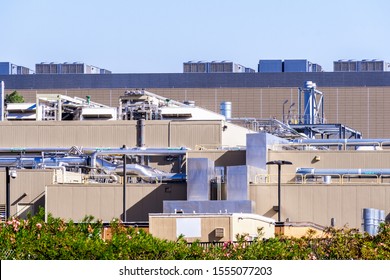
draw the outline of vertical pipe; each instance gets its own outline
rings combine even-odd
[[[59,95],[56,97],[58,98],[57,103],[58,101],[57,116],[57,121],[61,121],[62,119],[62,103],[61,96]]]
[[[5,212],[6,219],[9,219],[10,217],[10,172],[9,174],[10,170],[8,166],[6,168],[5,166],[6,184],[6,214]]]
[[[138,120],[137,121],[137,147],[144,147],[145,145],[145,121],[144,119],[140,119]],[[144,156],[141,156],[140,159],[140,164],[143,165],[144,165],[145,161],[144,160]]]
[[[139,119],[137,122],[137,146],[140,147],[144,147],[145,145],[145,120],[143,119]]]

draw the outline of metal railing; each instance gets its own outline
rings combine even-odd
[[[390,184],[390,175],[366,174],[304,174],[288,173],[283,175],[282,180],[282,184],[287,185],[294,185],[317,184],[341,185],[356,184]],[[256,174],[255,177],[254,184],[277,184],[278,178],[278,174]]]

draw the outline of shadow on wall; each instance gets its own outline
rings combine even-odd
[[[27,196],[26,193],[25,193],[20,196],[15,200],[11,202],[11,206],[16,206],[17,208],[15,215],[21,219],[27,219],[29,214],[33,215],[32,216],[36,215],[41,207],[44,208],[45,206],[45,193],[43,192],[38,195],[38,196],[27,202],[22,202],[25,197]]]
[[[143,222],[148,221],[149,218],[148,213],[163,213],[163,200],[186,200],[187,196],[186,185],[181,183],[167,183],[159,186],[154,189],[148,194],[135,203],[126,210],[126,222]],[[127,188],[127,193],[132,193],[131,188]],[[120,218],[123,222],[123,214],[121,214]],[[135,188],[141,188],[138,184]],[[128,206],[131,201],[127,201]],[[151,183],[150,187],[154,187]]]
[[[264,216],[270,218],[275,218],[273,217],[277,214],[277,210],[276,212],[277,209],[273,208],[270,208],[266,213],[262,214]]]

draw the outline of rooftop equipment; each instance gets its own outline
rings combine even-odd
[[[303,88],[299,88],[298,95],[298,111],[299,109],[298,115],[303,117],[303,120],[300,120],[300,123],[309,124],[324,124],[323,99],[323,93],[316,89],[316,84],[311,81],[306,81]],[[301,106],[301,96],[303,92],[304,97],[303,112]]]

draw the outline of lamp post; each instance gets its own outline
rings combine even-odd
[[[282,221],[281,220],[281,166],[284,165],[291,165],[292,163],[293,162],[282,160],[276,160],[274,161],[270,161],[265,164],[270,165],[278,165],[278,211],[278,222]]]
[[[288,112],[288,118],[287,122],[288,124],[290,119],[291,121],[291,111],[292,107],[296,104],[295,103],[294,101],[290,106]]]
[[[126,183],[127,179],[126,174],[126,155],[124,152],[123,157],[123,192],[123,206],[122,212],[123,210],[123,222],[125,222],[127,221],[126,212]],[[122,147],[122,149],[126,149],[126,145],[124,144]]]
[[[10,205],[11,207],[10,198],[10,186],[11,176],[14,180],[17,176],[17,174],[15,170],[12,170],[12,172],[8,166],[5,167],[6,183],[6,207],[5,218],[8,219],[10,218]]]

